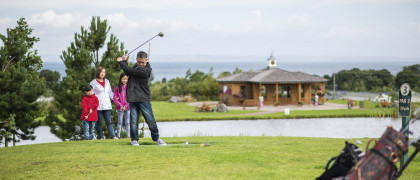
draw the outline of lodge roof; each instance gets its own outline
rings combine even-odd
[[[270,68],[266,68],[256,71],[244,72],[225,77],[216,79],[217,82],[234,83],[252,83],[273,84],[275,83],[282,84],[309,83],[327,82],[328,80],[324,78],[317,76],[311,75],[301,72],[291,72],[276,68],[275,66]]]

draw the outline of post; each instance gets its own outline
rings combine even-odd
[[[411,90],[409,84],[405,83],[403,83],[400,88],[399,93],[399,114],[402,118],[402,124],[401,128],[403,129],[407,126],[409,125],[410,114],[411,106]],[[400,163],[400,167],[404,167],[403,166],[406,162],[408,158],[408,153],[406,153],[401,159]],[[408,128],[410,127],[407,127],[407,131],[403,134],[408,138],[409,137],[409,133]]]
[[[276,97],[276,102],[278,102],[278,83],[276,83],[276,93],[275,91]]]
[[[410,120],[409,116],[406,116],[402,117],[402,129],[406,127],[406,125],[407,127],[409,123],[409,118]],[[408,153],[405,153],[400,162],[400,167],[402,167],[407,160],[408,158]],[[403,134],[407,137],[409,137],[409,126],[407,129],[407,131]]]
[[[301,83],[299,83],[298,86],[298,104],[301,100]]]

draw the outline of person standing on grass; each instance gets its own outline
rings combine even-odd
[[[129,77],[124,73],[123,72],[120,76],[118,86],[115,87],[114,93],[113,100],[116,104],[117,113],[118,113],[117,133],[117,137],[120,138],[122,137],[120,135],[121,131],[123,118],[125,117],[125,125],[126,127],[127,137],[130,137],[130,108],[128,103],[126,99],[126,91],[128,79]]]
[[[98,139],[103,139],[102,128],[102,117],[104,118],[108,129],[108,131],[113,139],[118,139],[115,135],[115,134],[111,120],[111,111],[112,107],[111,103],[111,99],[113,99],[113,93],[108,79],[105,78],[106,74],[106,69],[102,66],[97,68],[96,74],[96,78],[91,81],[90,84],[93,87],[94,93],[98,98],[99,100],[99,106],[97,111],[98,113],[98,122],[97,127]]]
[[[140,51],[137,55],[137,62],[132,68],[128,67],[127,60],[128,56],[127,55],[117,58],[117,62],[118,61],[125,74],[129,75],[130,79],[129,77],[127,88],[127,101],[129,102],[130,110],[130,125],[131,145],[135,146],[139,145],[138,129],[139,113],[140,110],[151,132],[152,140],[161,145],[167,145],[164,141],[159,138],[159,133],[158,129],[153,113],[151,105],[150,100],[149,80],[152,69],[148,61],[147,57],[147,53]]]
[[[98,98],[94,95],[93,88],[91,85],[89,85],[85,87],[84,91],[85,93],[82,99],[81,105],[82,107],[82,111],[81,118],[79,119],[83,120],[83,132],[84,140],[90,140],[94,139],[95,132],[94,134],[94,132],[96,121],[98,121],[97,114],[97,109],[99,105],[99,103]]]

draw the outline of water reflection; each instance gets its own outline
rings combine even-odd
[[[61,139],[57,138],[54,134],[50,133],[50,127],[48,126],[41,126],[35,129],[35,131],[36,139],[32,141],[30,140],[20,140],[20,142],[16,142],[16,145],[22,145],[33,144],[46,143],[57,142],[61,142]],[[12,146],[12,144],[10,141],[9,146]],[[2,147],[4,147],[4,144],[2,144]]]
[[[381,136],[387,126],[392,126],[398,130],[401,128],[401,118],[398,119],[388,118],[316,118],[314,119],[289,119],[267,120],[240,120],[218,121],[199,121],[177,122],[158,122],[161,137],[203,136],[285,136],[308,137],[350,138],[362,138],[366,137],[371,138],[375,138]],[[420,122],[416,122],[410,127],[410,131],[414,132],[413,136],[416,137],[420,135]],[[150,137],[150,132],[146,130],[146,137]]]

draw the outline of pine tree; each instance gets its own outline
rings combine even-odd
[[[54,88],[56,105],[63,117],[59,118],[51,111],[46,119],[46,123],[50,126],[52,133],[62,140],[69,139],[74,134],[74,139],[79,139],[82,134],[80,127],[81,101],[84,87],[95,77],[96,68],[102,66],[106,68],[106,78],[111,82],[111,87],[115,87],[118,83],[119,74],[122,72],[116,59],[126,53],[122,42],[119,46],[119,41],[115,35],[111,34],[108,43],[105,42],[111,27],[107,25],[107,20],[101,21],[100,17],[92,17],[91,23],[88,29],[81,27],[81,33],[75,33],[74,42],[71,42],[69,47],[64,51],[60,57],[66,67],[66,72],[67,76],[63,78],[59,85]],[[100,52],[106,43],[106,50],[100,58],[99,56],[99,50]],[[112,119],[116,120],[115,113]]]
[[[14,146],[18,139],[27,140],[35,140],[34,132],[35,128],[39,126],[41,122],[36,122],[35,118],[40,116],[41,112],[39,105],[36,100],[45,90],[45,84],[43,79],[40,79],[38,71],[42,68],[42,60],[37,54],[37,50],[33,50],[34,44],[39,41],[39,38],[31,36],[33,29],[28,26],[24,18],[21,18],[17,23],[16,27],[12,29],[7,28],[7,35],[0,34],[0,38],[4,45],[0,49],[0,63],[1,67],[0,78],[0,130],[1,134],[5,139],[5,146],[8,147],[8,142],[12,141]]]

